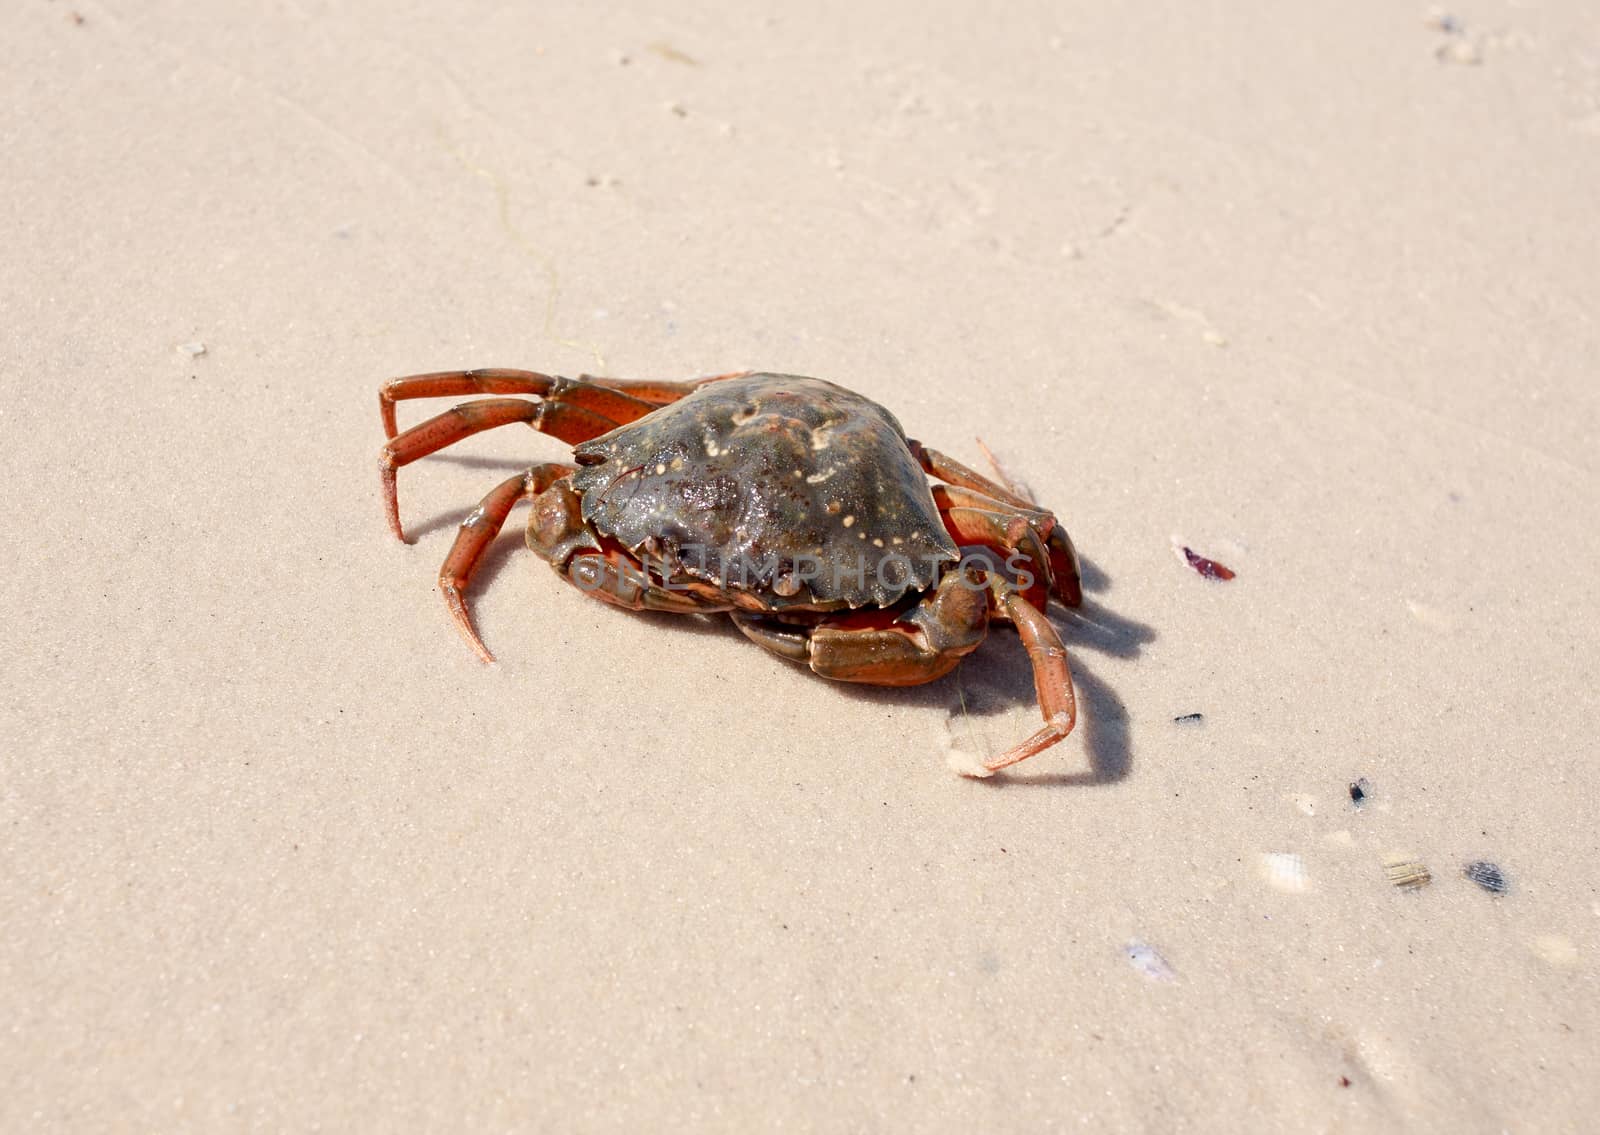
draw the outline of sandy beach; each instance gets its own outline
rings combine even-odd
[[[9,1131],[447,1130],[1583,1132],[1600,1109],[1599,591],[1600,18],[1580,0],[1391,5],[985,4],[391,4],[282,0],[209,11],[173,1],[26,0],[0,36],[0,233],[5,689],[0,721],[0,1128]],[[483,666],[456,636],[434,584],[458,523],[493,485],[568,448],[521,428],[489,431],[400,471],[408,546],[389,535],[379,491],[379,384],[397,374],[482,366],[672,379],[748,368],[829,378],[884,404],[914,436],[979,466],[983,443],[1065,523],[1084,558],[1085,605],[1051,612],[1072,659],[1082,719],[1065,743],[986,781],[954,773],[1038,727],[1031,672],[1016,635],[1000,629],[950,678],[899,691],[831,684],[750,644],[727,620],[618,612],[574,591],[524,547],[519,511],[474,583],[474,612],[497,663]],[[1236,574],[1203,579],[1183,546]],[[402,404],[403,427],[444,405]]]

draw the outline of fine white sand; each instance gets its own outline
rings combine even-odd
[[[1335,5],[1136,3],[528,5],[283,1],[229,9],[169,1],[28,0],[0,36],[0,131],[5,157],[0,295],[6,638],[0,826],[0,1129],[437,1129],[1578,1131],[1599,1107],[1598,679],[1600,22],[1583,0]],[[564,447],[520,429],[487,434],[400,473],[411,547],[388,536],[378,503],[376,386],[394,374],[482,365],[671,378],[749,367],[831,377],[892,407],[911,433],[976,464],[979,436],[1067,522],[1088,563],[1089,602],[1057,620],[1074,660],[1084,721],[1068,742],[990,782],[951,773],[952,749],[992,754],[1037,726],[1030,676],[1014,635],[1001,630],[952,679],[888,693],[831,685],[746,643],[728,623],[626,615],[568,589],[508,532],[478,582],[479,623],[500,664],[480,666],[452,631],[432,582],[457,520],[499,479]],[[1208,583],[1173,555],[1174,535],[1238,574]],[[1432,883],[1408,892],[1387,881],[1390,857],[1426,864]],[[1462,875],[1472,860],[1497,863],[1509,886],[1493,895]]]

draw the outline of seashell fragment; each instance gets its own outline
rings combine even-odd
[[[1394,854],[1385,857],[1384,866],[1386,877],[1393,886],[1405,890],[1415,890],[1427,885],[1432,881],[1431,871],[1425,864],[1405,854]]]
[[[1309,887],[1309,881],[1302,858],[1297,853],[1262,853],[1259,863],[1262,876],[1275,889],[1288,893],[1304,893]]]
[[[1493,894],[1502,894],[1508,889],[1508,882],[1502,870],[1496,863],[1480,860],[1467,863],[1463,869],[1464,876],[1483,889]]]

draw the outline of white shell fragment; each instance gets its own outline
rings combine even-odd
[[[179,344],[176,348],[177,352],[192,357],[197,357],[205,354],[207,349],[203,342],[196,341]]]
[[[1149,980],[1160,982],[1171,982],[1176,980],[1177,974],[1158,951],[1153,947],[1139,939],[1133,939],[1128,942],[1124,949],[1125,956],[1132,967]]]
[[[1259,862],[1261,875],[1268,884],[1285,893],[1303,893],[1309,889],[1310,882],[1301,856],[1295,853],[1278,852],[1261,854]]]

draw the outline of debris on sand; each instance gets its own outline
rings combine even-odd
[[[1200,554],[1183,542],[1181,538],[1174,536],[1172,540],[1173,547],[1179,558],[1204,578],[1216,581],[1226,581],[1234,579],[1237,575],[1234,571],[1221,563]]]
[[[1124,954],[1131,966],[1149,980],[1161,982],[1171,982],[1176,980],[1176,973],[1157,950],[1140,939],[1133,939],[1128,942],[1124,949]]]
[[[1288,893],[1302,893],[1309,889],[1310,882],[1301,856],[1294,853],[1276,852],[1261,854],[1259,863],[1261,874],[1265,881],[1276,889]]]
[[[1432,882],[1431,870],[1423,863],[1405,854],[1392,854],[1384,858],[1385,875],[1391,885],[1403,890],[1417,890]]]
[[[1493,894],[1502,894],[1508,889],[1508,882],[1501,868],[1493,862],[1480,860],[1467,863],[1463,869],[1465,877],[1483,889]]]

